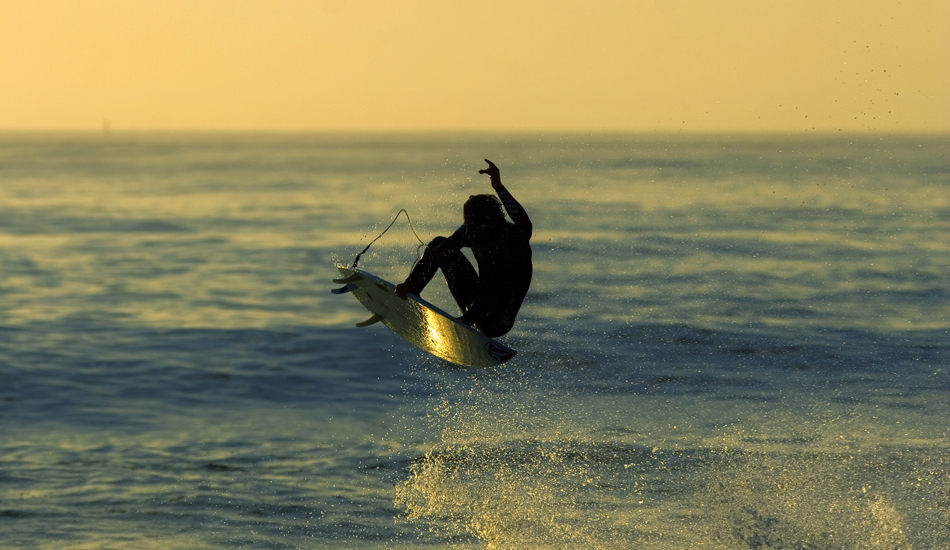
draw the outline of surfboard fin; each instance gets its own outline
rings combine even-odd
[[[362,280],[362,278],[358,273],[354,273],[347,277],[333,279],[333,282],[339,284],[347,284],[356,282]]]
[[[371,317],[364,321],[355,324],[358,327],[365,327],[379,322],[384,319],[378,314],[373,314]]]

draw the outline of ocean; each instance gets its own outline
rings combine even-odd
[[[950,537],[950,137],[943,135],[280,134],[112,134],[0,134],[0,547],[7,549],[325,549],[948,549]],[[497,369],[463,369],[420,352],[381,325],[355,328],[368,314],[352,296],[331,294],[337,265],[346,265],[405,208],[422,240],[451,233],[461,222],[461,205],[470,194],[491,193],[482,158],[498,164],[504,182],[533,219],[534,280],[514,330],[500,340],[520,353]],[[417,258],[418,243],[403,216],[360,259],[360,267],[399,283]],[[422,296],[451,312],[453,303],[438,274]]]

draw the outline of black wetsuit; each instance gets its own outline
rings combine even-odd
[[[510,331],[531,283],[533,268],[529,241],[532,235],[532,224],[524,209],[499,182],[494,188],[513,223],[504,221],[473,243],[464,224],[449,237],[436,237],[432,241],[406,281],[421,292],[437,271],[441,269],[451,292],[463,313],[462,321],[473,325],[489,337],[501,336]],[[478,265],[478,273],[460,250],[464,247],[470,247]]]

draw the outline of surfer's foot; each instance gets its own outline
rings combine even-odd
[[[396,295],[405,301],[410,293],[418,296],[418,291],[412,283],[406,281],[396,286],[395,291]]]

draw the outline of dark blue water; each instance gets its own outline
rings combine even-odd
[[[0,548],[756,548],[950,548],[950,141],[944,135],[899,137],[520,135],[8,135],[0,137]],[[405,207],[423,239],[451,232],[461,221],[460,205],[469,194],[491,191],[478,172],[487,156],[500,166],[505,183],[533,217],[535,280],[515,330],[503,340],[521,353],[501,369],[463,370],[422,354],[380,325],[357,330],[366,313],[352,297],[330,295],[335,262],[347,263]],[[404,278],[415,257],[417,242],[401,220],[361,259],[360,266],[395,282]],[[451,310],[449,293],[436,281],[423,296]]]

